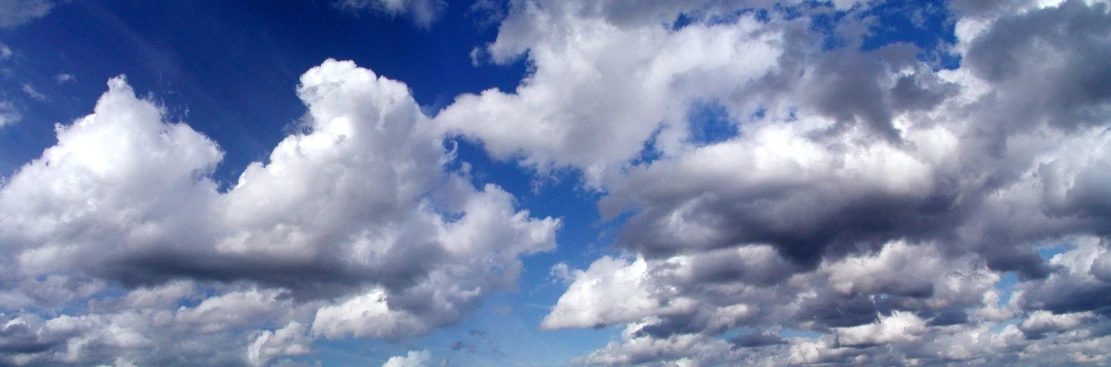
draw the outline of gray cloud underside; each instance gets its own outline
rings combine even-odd
[[[654,3],[631,13],[613,13],[623,2],[560,2],[523,2],[510,11],[497,40],[483,49],[496,62],[524,56],[536,69],[512,94],[494,90],[460,97],[436,117],[449,131],[481,141],[495,155],[544,171],[566,167],[583,170],[585,185],[606,192],[598,206],[607,219],[632,214],[619,228],[616,254],[599,259],[584,270],[557,268],[570,287],[541,325],[546,328],[586,328],[623,324],[622,338],[576,361],[587,365],[698,365],[834,363],[905,364],[953,362],[999,364],[1066,365],[1107,361],[1109,301],[1107,275],[1111,169],[1111,98],[1105,76],[1111,71],[1111,15],[1104,1],[1069,1],[1041,5],[1020,1],[950,2],[958,42],[930,50],[897,43],[863,52],[861,39],[875,29],[866,4],[858,4],[825,35],[811,26],[809,16],[833,9],[808,3],[794,9],[797,19],[772,10],[765,21],[744,12],[735,20],[720,22],[723,3]],[[735,136],[708,143],[695,138],[691,110],[709,101],[724,107]],[[940,51],[962,58],[958,70],[940,70],[930,59]],[[694,16],[695,22],[678,29],[660,29],[680,13]],[[1054,247],[1064,252],[1047,258],[1038,252]],[[793,336],[785,330],[816,332],[818,336]],[[822,40],[831,37],[841,46],[825,49]],[[644,163],[645,148],[660,158]],[[1000,282],[1010,272],[1019,283]],[[727,6],[764,6],[759,1]]]

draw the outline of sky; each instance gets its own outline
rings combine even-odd
[[[168,1],[0,0],[0,366],[721,366],[868,365],[1101,366],[1111,362],[1111,4],[1106,0],[644,0],[444,0]]]

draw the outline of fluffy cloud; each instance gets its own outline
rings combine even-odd
[[[222,190],[210,177],[223,155],[217,144],[183,123],[167,121],[158,105],[136,97],[123,78],[113,79],[92,114],[57,128],[58,143],[1,184],[0,207],[0,286],[0,364],[184,364],[267,365],[312,352],[314,338],[408,338],[459,322],[492,291],[511,289],[522,270],[521,256],[554,249],[559,219],[533,217],[496,185],[474,186],[465,171],[446,170],[445,135],[478,141],[495,159],[514,160],[541,175],[568,168],[582,173],[583,186],[600,194],[601,216],[619,226],[613,250],[580,270],[563,263],[551,269],[568,287],[541,323],[543,329],[619,327],[621,336],[571,362],[584,365],[1013,364],[1044,365],[1106,364],[1111,358],[1111,118],[1111,6],[1105,1],[951,1],[907,10],[907,4],[851,1],[518,1],[510,2],[496,40],[474,51],[475,61],[508,64],[524,58],[530,72],[515,89],[461,95],[431,119],[423,115],[404,85],[347,62],[329,61],[303,74],[297,93],[309,109],[300,128],[276,146],[267,161],[249,164],[233,187]],[[347,1],[337,7],[410,17],[427,28],[446,5],[438,1]],[[904,13],[911,28],[936,19],[949,34],[930,42],[873,43],[890,13]],[[387,367],[433,363],[427,350],[387,360]],[[0,104],[0,125],[20,119],[16,110]]]
[[[624,2],[514,2],[495,41],[477,52],[498,64],[524,57],[533,70],[513,92],[494,90],[460,97],[433,119],[447,131],[480,141],[493,156],[545,172],[566,167],[583,172],[584,185],[604,193],[598,207],[605,218],[620,222],[616,255],[604,255],[583,271],[557,266],[569,287],[542,323],[544,328],[586,328],[625,323],[622,338],[578,360],[585,364],[710,364],[741,360],[767,364],[836,363],[913,364],[964,361],[1061,364],[1106,361],[1107,355],[1094,349],[1106,342],[1109,208],[1108,115],[1111,99],[1103,76],[1110,72],[1111,12],[1106,1],[1045,1],[954,2],[928,9],[933,17],[953,19],[954,44],[865,46],[875,29],[880,4],[727,2],[658,3],[622,13]],[[707,107],[727,120],[711,139],[699,135]],[[932,57],[960,57],[960,67],[943,70]],[[783,329],[819,334],[815,337],[781,337]],[[1046,260],[1041,253],[1060,246],[1065,252]],[[756,332],[730,338],[725,336],[744,327]],[[1015,273],[1018,283],[1002,280]]]
[[[405,356],[395,356],[390,358],[382,367],[426,367],[431,365],[432,359],[432,355],[430,351],[426,350],[421,350],[419,351],[411,351]]]
[[[492,89],[477,95],[461,95],[435,118],[448,131],[479,139],[490,153],[503,159],[523,155],[523,163],[543,171],[569,166],[582,169],[590,185],[596,186],[620,172],[626,161],[636,158],[644,148],[645,142],[657,134],[656,145],[668,152],[690,133],[679,124],[697,97],[739,95],[744,82],[758,77],[772,67],[779,52],[775,45],[786,41],[780,31],[762,29],[764,25],[749,15],[734,23],[714,25],[694,24],[673,33],[656,22],[643,21],[621,28],[605,17],[623,13],[610,10],[611,6],[633,7],[621,2],[546,2],[542,4],[521,1],[501,25],[497,40],[482,50],[495,62],[502,63],[526,56],[535,69],[512,94]],[[683,8],[676,5],[661,8]],[[651,7],[642,11],[657,11]]]
[[[124,363],[155,364],[267,364],[286,356],[308,353],[313,337],[373,337],[396,339],[415,335],[459,321],[490,292],[514,287],[524,255],[553,249],[558,220],[532,218],[527,211],[516,211],[513,197],[495,185],[475,188],[463,174],[443,170],[452,157],[410,96],[406,86],[348,62],[328,61],[304,74],[297,92],[308,108],[302,131],[280,142],[267,161],[249,164],[234,187],[221,191],[209,175],[223,156],[217,144],[183,123],[165,121],[160,107],[137,97],[123,78],[112,79],[92,114],[56,128],[59,142],[5,181],[0,193],[0,239],[5,267],[3,305],[13,347],[2,356],[11,364]],[[154,354],[137,352],[151,345],[179,345]],[[180,337],[189,333],[213,337]]]

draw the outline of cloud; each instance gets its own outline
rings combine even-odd
[[[564,169],[581,172],[582,186],[599,194],[602,218],[619,227],[613,249],[581,269],[560,262],[549,273],[567,288],[539,325],[544,329],[616,327],[621,335],[570,362],[583,365],[1014,364],[1058,365],[1101,364],[1111,360],[1111,133],[1108,53],[1111,49],[1111,7],[1104,1],[950,1],[934,9],[951,34],[932,47],[910,41],[863,47],[881,31],[875,2],[663,1],[511,1],[494,41],[475,50],[475,61],[505,64],[524,59],[530,72],[515,89],[461,95],[432,118],[424,116],[404,85],[347,62],[327,61],[303,74],[297,93],[309,110],[300,128],[276,146],[266,161],[249,164],[233,187],[222,189],[211,177],[223,154],[218,144],[183,123],[167,123],[159,106],[138,97],[122,77],[113,79],[92,114],[56,128],[58,143],[3,182],[0,196],[0,266],[11,270],[0,276],[0,364],[189,364],[266,365],[309,353],[316,338],[376,338],[397,342],[460,322],[492,292],[514,288],[525,256],[554,249],[559,219],[534,217],[497,185],[474,186],[466,170],[450,170],[442,141],[459,136],[480,143],[495,159],[512,160],[542,176]],[[409,17],[428,28],[445,6],[440,2],[345,1],[337,7]],[[432,364],[430,351],[410,351],[385,365]],[[0,123],[18,121],[18,111],[0,103]],[[961,60],[945,70],[934,59],[940,55]]]
[[[27,96],[40,101],[44,101],[48,98],[38,91],[32,86],[29,84],[23,84],[21,89]]]
[[[409,351],[407,356],[395,356],[390,358],[382,367],[424,367],[431,366],[432,358],[431,352],[427,350],[422,350],[418,351]]]
[[[520,256],[554,249],[559,219],[534,217],[516,208],[513,196],[496,186],[474,187],[463,173],[445,171],[444,165],[453,159],[402,83],[383,78],[350,62],[329,60],[303,74],[297,92],[308,108],[302,132],[288,136],[276,146],[267,161],[249,164],[234,187],[222,191],[210,175],[224,155],[217,144],[184,123],[165,122],[163,109],[136,95],[124,78],[113,78],[92,114],[56,128],[59,142],[6,180],[0,190],[0,260],[10,272],[2,280],[12,292],[1,298],[19,310],[7,317],[25,321],[40,342],[60,346],[46,351],[6,354],[1,357],[21,363],[78,364],[114,363],[110,355],[140,364],[263,364],[306,352],[313,337],[375,337],[397,340],[455,323],[477,308],[488,293],[513,288],[522,267]],[[46,278],[59,294],[30,293],[37,279]],[[198,341],[148,354],[150,345],[176,344],[173,339]],[[178,337],[184,333],[212,336],[201,339]],[[180,301],[196,305],[179,308]]]
[[[656,134],[656,146],[667,153],[690,134],[679,124],[696,97],[738,95],[744,90],[736,86],[765,73],[778,57],[777,43],[785,41],[778,29],[765,29],[754,17],[744,16],[736,23],[713,25],[695,24],[674,33],[654,22],[635,22],[624,28],[610,23],[608,17],[624,14],[605,7],[640,8],[621,2],[555,2],[539,4],[531,1],[517,3],[500,26],[497,40],[483,49],[496,63],[505,63],[525,56],[535,69],[512,94],[492,88],[477,95],[463,94],[434,118],[447,131],[480,140],[489,153],[502,159],[522,157],[522,163],[546,173],[557,168],[572,167],[581,169],[589,186],[597,187],[619,174],[626,162],[639,156],[646,142]],[[656,12],[652,6],[642,10]],[[673,4],[660,7],[680,7]]]
[[[54,76],[55,81],[59,84],[64,84],[70,82],[75,82],[77,78],[73,75],[68,73],[59,73]]]
[[[0,101],[0,128],[10,125],[14,124],[22,119],[22,114],[11,102],[5,101]]]
[[[366,10],[376,12],[390,17],[403,16],[410,17],[417,26],[426,29],[430,28],[434,22],[440,18],[447,7],[447,2],[443,0],[342,0],[335,3],[338,8],[349,11],[362,11]]]
[[[0,0],[0,28],[14,28],[28,23],[38,18],[45,16],[55,5],[53,1],[49,0]]]
[[[600,214],[619,225],[615,249],[580,271],[560,264],[551,273],[567,282],[567,289],[540,325],[545,328],[593,328],[624,324],[623,337],[577,360],[586,365],[765,363],[774,365],[808,363],[900,364],[965,362],[1010,363],[1020,360],[1065,364],[1108,360],[1097,348],[1103,345],[1110,301],[1106,299],[1108,218],[1108,112],[1111,102],[1101,81],[1111,68],[1101,56],[1111,50],[1108,3],[1100,1],[954,3],[934,16],[952,19],[955,38],[928,49],[910,42],[863,48],[879,19],[867,3],[769,5],[762,2],[658,3],[622,13],[624,2],[567,2],[521,1],[512,4],[494,42],[477,51],[496,64],[525,58],[531,72],[514,91],[488,90],[476,95],[462,95],[432,119],[447,132],[478,141],[496,158],[515,161],[544,175],[561,168],[579,170],[587,187],[601,192]],[[695,133],[706,114],[694,113],[708,105],[719,109],[723,127],[715,139],[700,139]],[[743,339],[725,336],[742,329],[758,331],[800,330],[817,336]],[[953,69],[941,69],[922,56],[948,53],[962,62]],[[1043,250],[1063,244],[1068,250],[1047,259]],[[1015,273],[1017,284],[1002,280]]]
[[[311,339],[307,337],[304,325],[293,321],[283,328],[275,331],[261,331],[258,336],[248,347],[248,360],[254,365],[267,365],[277,357],[284,356],[303,355],[311,352]]]

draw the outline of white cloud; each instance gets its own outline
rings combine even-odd
[[[500,27],[497,40],[484,49],[497,62],[502,63],[526,56],[535,69],[512,94],[493,89],[475,95],[462,95],[435,117],[446,130],[481,140],[488,152],[503,160],[523,155],[523,163],[545,172],[558,167],[574,167],[582,170],[589,185],[596,187],[620,172],[626,161],[636,158],[654,132],[662,129],[656,145],[670,154],[689,133],[681,124],[690,103],[699,98],[730,98],[740,96],[748,82],[771,69],[780,52],[782,33],[776,29],[764,29],[754,17],[744,16],[736,23],[711,26],[697,24],[672,33],[658,23],[638,23],[627,28],[616,26],[600,15],[588,13],[590,6],[574,2],[518,2]]]
[[[0,364],[116,363],[171,364],[183,362],[266,364],[309,352],[313,338],[408,338],[459,322],[492,292],[512,288],[523,268],[521,256],[553,249],[560,220],[533,217],[497,186],[474,187],[466,172],[445,172],[444,136],[459,135],[478,141],[497,159],[515,159],[543,176],[563,167],[581,171],[586,187],[605,195],[598,205],[605,218],[622,218],[616,250],[580,270],[561,263],[550,271],[569,287],[539,326],[547,330],[624,324],[620,337],[573,362],[594,365],[783,365],[813,363],[892,365],[983,363],[988,365],[1106,363],[1110,355],[1111,256],[1108,251],[1111,192],[1111,89],[1101,82],[1111,69],[1111,15],[1105,2],[953,1],[957,43],[928,51],[904,43],[862,52],[861,38],[872,25],[864,2],[838,0],[755,14],[738,9],[771,5],[771,1],[630,2],[626,1],[512,1],[495,40],[471,56],[504,64],[524,57],[531,71],[515,90],[462,95],[431,120],[422,114],[404,85],[347,62],[328,61],[304,74],[297,92],[308,108],[306,132],[285,138],[265,161],[248,165],[235,187],[221,192],[209,176],[223,155],[215,143],[186,125],[166,123],[156,105],[136,97],[123,79],[113,79],[93,114],[58,128],[58,143],[3,183],[0,198],[0,264],[12,270],[0,277],[0,306],[19,311],[0,315],[2,344],[27,347],[27,353],[0,356]],[[442,1],[350,1],[336,6],[410,17],[426,28],[441,14]],[[719,140],[698,140],[696,112],[706,104],[721,109],[725,127]],[[919,57],[949,47],[963,62],[958,70],[940,70]],[[192,333],[212,337],[151,355],[139,352]],[[825,34],[809,18],[832,9],[850,11]],[[387,366],[427,365],[433,358],[427,350],[389,359]],[[16,108],[0,103],[0,126],[20,119]],[[672,27],[680,12],[693,20],[688,26]],[[1047,262],[1038,251],[1060,248]]]
[[[59,73],[54,76],[55,81],[59,84],[63,84],[76,81],[76,77],[74,75],[67,73]]]
[[[267,365],[277,357],[303,355],[311,352],[311,339],[305,334],[306,328],[301,324],[293,321],[284,327],[275,331],[262,331],[247,349],[248,359],[253,365]]]
[[[47,97],[38,91],[32,86],[29,84],[23,84],[21,88],[22,90],[27,96],[40,101],[45,101]]]
[[[52,0],[0,0],[0,28],[14,28],[28,23],[33,20],[44,16],[53,8],[54,4]]]
[[[404,16],[411,17],[414,23],[418,26],[426,29],[431,27],[432,24],[440,18],[447,7],[447,2],[444,0],[338,0],[336,6],[342,9],[352,11],[368,10],[381,13],[390,17],[399,16]]]
[[[407,356],[395,356],[390,358],[382,367],[426,367],[431,366],[432,360],[432,355],[430,351],[426,350],[421,350],[417,351],[416,350],[408,352]]]
[[[14,124],[22,119],[22,115],[19,111],[11,102],[5,101],[0,101],[0,128],[10,125]]]
[[[593,352],[586,356],[572,360],[575,365],[592,365],[616,366],[639,365],[661,359],[670,360],[676,360],[675,365],[683,366],[692,365],[701,365],[696,362],[699,356],[720,355],[727,353],[730,348],[729,343],[719,339],[710,338],[700,335],[675,335],[665,338],[658,338],[638,333],[638,328],[643,325],[633,324],[626,327],[622,333],[621,340],[608,343],[605,347]]]
[[[648,266],[644,259],[638,259],[630,263],[624,260],[604,257],[594,262],[587,271],[575,271],[572,276],[573,280],[568,289],[551,312],[541,323],[542,328],[553,329],[574,327],[583,328],[633,321],[650,315],[665,314],[683,310],[685,301],[680,299],[672,299],[669,304],[659,301],[670,297],[653,288],[648,275]]]
[[[909,341],[916,339],[919,335],[925,332],[925,322],[912,313],[902,312],[895,312],[892,316],[880,317],[877,323],[856,326],[836,329],[836,334],[839,345],[846,346],[867,346]]]
[[[134,289],[119,299],[106,294],[90,308],[55,317],[34,328],[49,352],[14,356],[38,363],[113,363],[106,356],[125,355],[138,364],[172,365],[192,361],[262,363],[305,352],[311,336],[405,338],[460,321],[491,292],[514,288],[524,255],[553,249],[558,219],[531,217],[527,211],[516,211],[514,198],[496,185],[475,188],[464,175],[443,171],[448,157],[437,134],[413,101],[406,86],[348,62],[328,61],[304,74],[297,92],[308,107],[308,132],[289,136],[276,146],[267,163],[255,162],[245,169],[236,186],[222,193],[209,176],[223,154],[215,143],[183,123],[164,123],[162,110],[150,101],[137,98],[123,77],[112,79],[92,114],[57,128],[58,143],[5,181],[0,191],[0,241],[11,282],[63,274],[79,274]],[[145,345],[166,343],[183,331],[215,336],[156,355],[137,353]],[[1,298],[16,305],[37,296],[14,293]],[[188,300],[197,306],[174,309],[179,302]],[[205,360],[189,357],[219,349]],[[58,299],[78,301],[89,293]],[[205,292],[183,278],[204,284]]]

